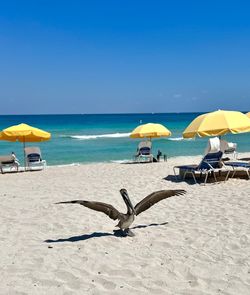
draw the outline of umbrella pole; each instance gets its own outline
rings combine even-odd
[[[24,169],[26,172],[26,164],[25,151],[25,137],[23,137],[23,147],[24,161]]]

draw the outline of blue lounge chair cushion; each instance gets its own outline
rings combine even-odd
[[[238,167],[249,168],[250,170],[250,164],[245,162],[225,162],[225,165],[234,167]]]
[[[198,165],[184,165],[180,166],[176,166],[176,168],[178,168],[186,170],[193,170],[197,169]]]
[[[220,150],[219,152],[213,153],[208,153],[203,159],[198,168],[200,170],[210,170],[212,166],[213,169],[220,168],[220,162],[223,154]]]
[[[140,147],[139,154],[144,155],[150,155],[151,153],[151,149],[148,147],[142,147],[141,149]]]
[[[31,162],[36,162],[41,161],[41,159],[40,154],[34,153],[27,155],[27,157],[30,163]]]

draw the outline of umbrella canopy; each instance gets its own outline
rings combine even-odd
[[[250,118],[250,113],[249,111],[246,115]]]
[[[183,138],[192,138],[196,136],[202,137],[209,136],[220,136],[229,133],[233,133],[233,134],[245,132],[250,132],[250,119],[242,113],[237,111],[229,111],[220,110],[204,114],[199,116],[192,121],[183,133]]]
[[[48,140],[51,138],[51,134],[47,132],[37,128],[22,123],[22,124],[12,126],[3,130],[0,134],[0,140],[14,141],[27,142],[39,142]]]
[[[131,138],[146,138],[144,137],[151,138],[162,137],[171,135],[171,133],[167,128],[160,124],[151,123],[147,123],[147,124],[140,125],[134,129],[130,135]]]

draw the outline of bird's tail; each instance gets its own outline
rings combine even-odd
[[[68,203],[76,204],[74,203],[81,204],[79,203],[83,201],[80,200],[71,200],[73,201],[68,201],[58,202],[54,204],[70,204]]]

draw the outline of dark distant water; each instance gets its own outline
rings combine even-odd
[[[198,155],[203,154],[208,139],[182,140],[182,133],[187,126],[199,113],[163,113],[159,114],[115,114],[81,115],[30,115],[0,116],[0,130],[13,125],[25,123],[52,133],[52,138],[50,141],[38,143],[28,143],[29,146],[40,146],[44,159],[46,159],[49,165],[53,165],[77,163],[119,161],[131,159],[136,150],[139,140],[129,138],[129,133],[140,124],[149,123],[159,123],[164,125],[172,132],[172,136],[168,138],[153,139],[153,151],[156,156],[158,148],[170,157],[185,155]],[[250,133],[235,135],[226,135],[225,139],[233,142],[237,142],[239,151],[243,152],[250,151]],[[16,154],[21,161],[23,156],[22,149],[22,143],[14,142],[0,141],[0,154],[8,154],[13,150]]]

